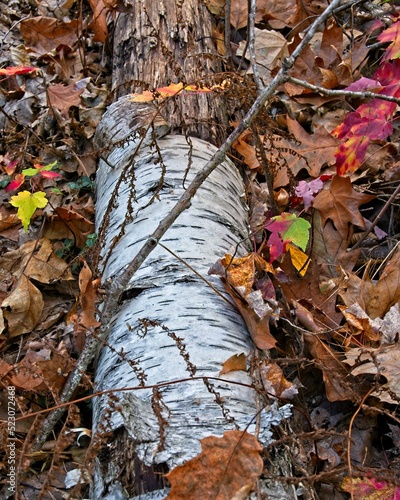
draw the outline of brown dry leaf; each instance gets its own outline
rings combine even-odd
[[[374,391],[372,395],[376,396],[382,401],[398,405],[400,401],[400,343],[375,349],[354,348],[347,351],[346,356],[346,362],[351,366],[358,365],[351,372],[354,376],[366,374],[382,375],[386,378],[387,382],[383,387]],[[392,392],[392,396],[388,391]]]
[[[315,85],[322,86],[322,75],[320,68],[321,61],[318,61],[316,55],[310,46],[307,45],[295,62],[292,72],[294,77]],[[312,91],[296,84],[289,82],[284,84],[285,91],[289,96],[293,96],[312,93]],[[295,39],[294,46],[299,44],[301,40],[298,35]]]
[[[21,222],[17,214],[0,214],[0,236],[3,238],[9,239],[13,241],[18,241],[19,235],[19,229],[21,225]]]
[[[222,375],[228,373],[232,371],[236,371],[241,370],[246,371],[247,368],[246,363],[246,355],[243,353],[239,354],[236,354],[227,359],[223,364],[223,368],[222,369],[219,373],[219,375]]]
[[[337,356],[317,335],[313,334],[303,333],[305,342],[319,369],[321,369],[326,392],[326,396],[329,401],[357,400],[358,395],[357,390],[357,386],[350,380],[348,371],[343,363],[339,360]]]
[[[315,320],[311,312],[304,306],[299,302],[294,300],[292,302],[296,317],[301,325],[305,328],[311,332],[316,333],[321,332],[322,328],[316,324]]]
[[[243,318],[245,322],[251,337],[255,345],[262,350],[268,350],[275,347],[277,342],[270,332],[269,324],[270,316],[266,315],[261,319],[252,308],[251,309],[229,284],[224,283],[228,292],[234,301],[236,306]]]
[[[340,288],[340,295],[344,302],[349,308],[353,303],[358,303],[371,319],[379,318],[383,318],[390,308],[400,301],[400,248],[394,254],[386,266],[375,286],[370,279],[366,278],[361,279],[352,273],[348,273]]]
[[[135,6],[124,0],[103,0],[104,5],[111,11],[130,13],[135,13]]]
[[[12,371],[9,375],[12,384],[20,389],[38,392],[39,391],[50,391],[56,397],[58,396],[65,383],[67,377],[73,366],[72,360],[61,342],[60,351],[53,351],[46,348],[36,351],[29,349],[21,362],[14,366]]]
[[[72,280],[74,279],[67,263],[62,259],[57,256],[53,250],[51,242],[48,238],[43,238],[37,241],[31,240],[25,243],[19,249],[4,254],[0,259],[0,267],[2,271],[0,275],[3,279],[8,275],[3,272],[12,274],[14,276],[18,276],[23,272],[26,277],[34,279],[42,283],[48,284],[60,280]]]
[[[380,335],[374,330],[371,319],[361,307],[358,303],[355,303],[347,308],[344,306],[338,306],[346,320],[347,324],[353,328],[352,336],[356,336],[357,340],[353,344],[371,347],[375,347],[380,339]]]
[[[45,233],[45,237],[52,239],[62,239],[69,238],[75,240],[75,243],[78,248],[84,248],[88,235],[94,233],[94,224],[90,221],[75,211],[60,207],[55,210],[56,213],[50,218],[50,223],[46,226]]]
[[[65,85],[61,84],[52,85],[47,88],[47,93],[49,106],[54,108],[58,110],[64,118],[68,118],[68,112],[71,106],[79,106],[80,102],[80,95],[83,93],[84,89],[76,90],[74,85]]]
[[[48,53],[55,49],[61,45],[65,45],[72,47],[78,39],[79,26],[79,22],[75,20],[68,22],[59,21],[53,18],[40,16],[28,19],[22,21],[20,30],[25,42],[36,54],[40,56]]]
[[[260,368],[260,373],[262,382],[264,387],[268,394],[275,396],[279,398],[288,399],[292,399],[298,392],[297,388],[290,382],[286,379],[280,367],[275,363],[268,363],[265,360]]]
[[[225,0],[204,0],[204,4],[205,4],[207,8],[213,15],[220,16],[223,14],[225,6]]]
[[[44,303],[41,292],[31,283],[25,275],[22,275],[15,288],[11,293],[3,302],[1,306],[2,307],[4,316],[8,324],[8,330],[10,338],[32,331],[37,324],[42,313]]]
[[[274,273],[274,269],[271,264],[265,261],[261,256],[254,252],[253,252],[242,258],[234,258],[228,254],[220,261],[226,271],[226,274],[229,284],[238,290],[241,295],[245,298],[252,290],[255,278],[256,271],[261,271]]]
[[[319,127],[314,134],[308,134],[297,120],[293,120],[287,115],[287,122],[289,133],[293,135],[294,139],[286,139],[276,135],[274,141],[279,153],[285,160],[286,164],[290,169],[294,176],[302,169],[306,169],[309,174],[313,177],[319,177],[321,168],[325,165],[328,166],[335,164],[336,160],[334,154],[337,148],[339,141],[330,135],[323,127]],[[274,182],[275,189],[289,184],[289,177],[284,167],[278,172]],[[276,153],[272,152],[271,155],[273,159],[277,158]]]
[[[248,18],[248,3],[241,0],[232,0],[230,8],[230,22],[232,26],[236,29],[240,29],[247,26]],[[265,3],[259,0],[258,0],[256,4],[256,13],[255,22],[258,23],[262,21],[265,11]]]
[[[254,254],[250,254],[242,258],[234,258],[228,254],[220,261],[225,268],[229,284],[235,288],[240,288],[241,295],[244,296],[251,292],[254,281],[255,271],[255,263]]]
[[[260,166],[259,162],[257,158],[255,147],[245,142],[244,137],[246,133],[245,133],[234,143],[233,147],[239,154],[243,156],[246,164],[250,169],[255,169]]]
[[[269,84],[273,78],[272,71],[281,66],[283,59],[289,56],[288,43],[284,36],[280,33],[276,31],[262,30],[255,28],[255,57],[259,73],[265,85]],[[247,41],[241,41],[236,52],[237,56],[243,56]],[[253,71],[250,67],[247,73],[252,75]],[[248,52],[244,56],[247,60],[250,57]]]
[[[79,275],[79,280],[81,311],[79,323],[88,329],[91,328],[96,328],[102,324],[98,322],[95,317],[96,310],[97,290],[92,279],[92,272],[86,262],[81,258],[83,265]]]
[[[93,18],[89,26],[93,31],[95,35],[92,41],[99,42],[105,44],[107,40],[108,35],[107,20],[108,7],[103,3],[103,0],[89,0],[90,6],[93,12]]]
[[[368,202],[375,198],[375,196],[357,192],[353,189],[350,178],[337,175],[333,177],[330,188],[322,190],[315,198],[313,205],[321,214],[323,226],[329,218],[346,241],[349,236],[349,224],[353,224],[365,229],[365,222],[359,210],[359,206]]]
[[[325,279],[331,279],[331,274],[324,275],[324,273],[334,272],[335,266],[330,267],[330,258],[334,259],[334,255],[326,254],[327,250],[322,244],[318,247],[316,240],[313,245],[308,268],[306,276],[301,277],[293,265],[289,254],[285,254],[280,266],[284,272],[286,277],[283,281],[277,274],[276,278],[277,284],[281,287],[287,301],[294,303],[300,303],[312,313],[313,322],[319,329],[322,325],[322,329],[336,328],[342,319],[342,315],[336,309],[336,290],[325,290],[321,285],[321,281]],[[305,319],[307,325],[306,328],[310,328],[311,323]],[[302,311],[300,311],[301,319],[306,318]],[[318,234],[316,229],[315,234],[315,241]],[[314,224],[314,228],[318,227]]]
[[[171,490],[167,497],[168,500],[185,500],[190,499],[213,500],[244,500],[252,490],[263,469],[263,461],[260,455],[262,448],[254,436],[246,432],[234,430],[225,432],[223,437],[210,436],[201,440],[202,452],[184,465],[176,467],[166,476],[171,484]]]

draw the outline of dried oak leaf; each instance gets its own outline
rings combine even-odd
[[[21,21],[20,32],[27,46],[33,50],[36,54],[40,56],[48,53],[55,49],[61,45],[72,47],[78,38],[79,26],[79,21],[75,20],[68,22],[64,22],[53,18],[40,16]]]
[[[57,397],[65,383],[67,377],[73,366],[72,360],[61,342],[61,350],[55,351],[45,348],[38,351],[28,350],[24,358],[15,366],[13,371],[9,375],[12,384],[20,389],[38,392],[50,392]]]
[[[326,396],[329,401],[357,400],[358,397],[357,388],[349,378],[348,370],[335,353],[315,334],[303,333],[305,342],[313,358],[317,361],[318,365],[322,372],[326,392]]]
[[[306,169],[309,175],[315,178],[319,176],[321,167],[325,165],[329,166],[334,165],[336,160],[334,155],[338,144],[338,140],[329,134],[324,127],[320,127],[312,134],[307,133],[297,120],[293,120],[288,115],[286,118],[289,132],[294,138],[283,138],[280,136],[275,136],[274,141],[274,145],[277,149],[276,153],[272,147],[271,156],[274,161],[279,160],[278,156],[284,158],[285,162],[285,166],[291,170],[292,175],[296,176],[300,170]],[[276,188],[290,184],[289,177],[285,168],[281,168],[277,173],[274,183],[274,187]]]
[[[286,399],[292,399],[298,392],[297,388],[290,382],[286,379],[283,373],[281,368],[275,363],[271,363],[264,361],[263,362],[260,368],[261,379],[264,387],[268,394],[271,395]]]
[[[68,118],[68,113],[69,109],[73,106],[79,106],[80,102],[80,95],[83,93],[84,89],[75,89],[75,85],[65,85],[61,84],[52,85],[47,88],[47,92],[48,102],[51,107],[57,109],[61,114],[64,118]]]
[[[0,277],[3,279],[7,277],[7,272],[17,277],[23,272],[26,277],[31,278],[42,283],[48,284],[60,280],[72,280],[74,279],[67,263],[55,254],[51,242],[48,238],[43,238],[37,241],[32,240],[25,243],[18,249],[6,253],[0,259]]]
[[[108,36],[107,17],[109,6],[104,4],[102,0],[89,0],[90,6],[93,12],[93,18],[89,26],[93,31],[94,35],[93,41],[100,42],[105,44]]]
[[[254,436],[246,432],[235,430],[224,433],[223,437],[210,436],[201,440],[202,452],[197,456],[183,465],[177,467],[170,472],[167,477],[171,484],[171,490],[166,499],[170,500],[186,500],[190,498],[196,498],[204,500],[244,500],[252,490],[257,479],[261,475],[263,468],[263,461],[260,455],[262,448]]]
[[[323,226],[329,218],[343,238],[347,240],[349,236],[349,224],[353,224],[365,229],[365,222],[359,210],[359,206],[368,202],[375,198],[373,195],[364,194],[354,190],[349,177],[342,177],[337,175],[333,177],[331,185],[329,189],[325,189],[318,194],[315,199],[313,205],[321,214]]]
[[[75,245],[79,248],[84,248],[88,235],[94,233],[94,224],[76,211],[61,207],[59,207],[55,210],[55,214],[51,216],[50,221],[46,227],[45,232],[45,236],[51,239],[62,239],[69,238],[75,240]]]
[[[400,249],[392,257],[383,271],[377,283],[373,284],[371,280],[365,278],[361,279],[353,274],[349,273],[346,278],[340,286],[339,293],[346,306],[350,307],[353,303],[358,303],[371,319],[379,318],[383,318],[390,308],[400,301]]]
[[[346,356],[346,363],[355,367],[352,371],[353,376],[366,374],[383,375],[388,382],[381,387],[375,390],[372,395],[376,396],[382,401],[398,405],[400,401],[400,381],[399,377],[400,369],[400,343],[393,344],[375,349],[354,348],[347,351]]]
[[[9,336],[13,337],[27,333],[33,330],[37,324],[41,316],[44,304],[43,298],[41,293],[29,280],[25,275],[22,275],[15,288],[7,298],[3,301],[1,305],[5,319],[7,319]]]

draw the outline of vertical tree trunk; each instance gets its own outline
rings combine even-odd
[[[96,400],[94,406],[94,431],[110,430],[109,443],[99,455],[92,498],[129,498],[153,491],[147,498],[164,498],[166,494],[160,474],[190,459],[200,451],[199,439],[211,435],[221,435],[228,429],[245,429],[254,433],[256,420],[260,430],[260,439],[265,445],[271,438],[270,427],[288,416],[289,408],[272,408],[257,414],[264,404],[253,389],[225,381],[252,383],[245,371],[230,372],[220,382],[205,377],[217,377],[224,361],[234,354],[250,353],[252,344],[243,321],[235,309],[188,267],[205,277],[210,266],[227,252],[242,254],[248,251],[247,212],[242,200],[244,189],[241,177],[233,164],[226,159],[213,173],[197,192],[190,205],[167,232],[158,246],[131,280],[112,322],[108,346],[102,349],[96,369],[96,391],[136,386],[139,390],[118,393],[118,401],[103,397]],[[97,177],[97,226],[102,247],[100,266],[104,284],[120,275],[190,183],[196,173],[216,151],[215,143],[222,139],[226,117],[221,99],[198,94],[165,106],[162,112],[167,123],[152,126],[144,139],[142,130],[157,110],[152,104],[134,104],[128,96],[122,96],[106,112],[97,132],[97,146],[103,150]],[[220,70],[211,37],[211,17],[199,0],[160,3],[153,1],[137,2],[137,15],[120,15],[115,27],[114,86],[120,90],[126,81],[131,89],[138,86],[134,80],[146,81],[153,87],[180,82],[196,81]],[[213,286],[225,294],[218,280],[211,279]],[[183,130],[186,135],[170,135],[169,130],[175,132]],[[215,55],[210,59],[204,53]]]

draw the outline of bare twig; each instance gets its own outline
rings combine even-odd
[[[303,80],[292,77],[288,77],[287,81],[305,88],[307,88],[316,92],[327,96],[338,97],[345,97],[366,99],[367,98],[377,98],[391,102],[396,102],[394,103],[400,104],[400,99],[395,97],[383,94],[379,94],[375,92],[367,91],[357,92],[359,91],[338,90],[334,90],[328,89],[318,86],[311,84]]]
[[[380,211],[377,215],[375,219],[368,229],[364,232],[361,238],[357,241],[355,245],[347,250],[349,252],[354,250],[360,247],[367,237],[371,232],[377,225],[389,207],[400,192],[400,183]]]
[[[160,221],[159,225],[153,233],[147,240],[128,266],[124,273],[113,281],[108,291],[107,297],[103,305],[102,316],[102,323],[99,334],[100,339],[106,339],[108,335],[110,320],[117,310],[120,297],[135,274],[149,255],[156,247],[158,242],[179,216],[187,207],[199,188],[208,177],[224,159],[226,154],[239,137],[250,125],[268,100],[280,85],[288,80],[288,73],[297,59],[315,34],[319,26],[329,18],[342,0],[333,0],[324,12],[315,20],[302,40],[290,57],[286,58],[277,74],[268,86],[260,93],[248,112],[239,124],[205,166],[197,174],[182,196],[164,219]],[[60,403],[68,402],[78,386],[83,375],[90,363],[94,360],[97,349],[97,341],[88,335],[84,349],[60,396]],[[45,420],[43,432],[38,437],[35,448],[39,449],[46,440],[48,435],[66,408],[61,408],[52,412]]]
[[[226,58],[229,63],[231,62],[232,55],[230,42],[231,36],[231,26],[230,22],[231,6],[231,0],[226,0],[225,7],[225,20],[224,35],[224,39],[226,54],[225,53]]]
[[[260,76],[255,55],[255,29],[256,7],[256,0],[250,0],[249,25],[249,31],[248,35],[249,45],[249,50],[251,67],[253,72],[254,79],[257,85],[258,91],[260,94],[264,89],[264,85]]]

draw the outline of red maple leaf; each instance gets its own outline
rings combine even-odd
[[[396,59],[400,57],[400,20],[385,30],[377,37],[380,42],[392,42],[386,50],[384,56],[383,55],[384,60]]]

